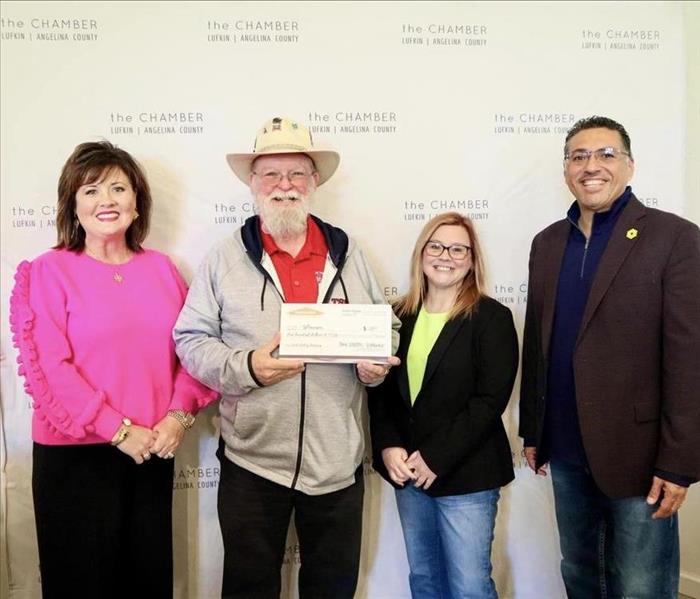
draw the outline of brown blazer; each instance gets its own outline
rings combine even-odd
[[[580,327],[573,358],[577,408],[583,444],[594,479],[601,490],[611,498],[645,495],[649,490],[655,468],[697,480],[700,476],[700,231],[695,224],[670,213],[644,207],[633,195],[618,219],[595,274]],[[536,439],[540,448],[546,398],[547,364],[560,268],[571,225],[566,219],[553,224],[535,236],[531,247],[520,403],[520,436]],[[538,465],[548,462],[549,456],[538,450]]]

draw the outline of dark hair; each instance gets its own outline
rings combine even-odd
[[[624,127],[619,123],[607,117],[599,116],[592,116],[578,120],[566,134],[564,153],[568,153],[568,143],[572,137],[581,131],[594,128],[604,128],[617,131],[621,138],[623,146],[623,150],[627,152],[632,159],[631,144],[630,138]]]
[[[81,186],[94,183],[114,169],[120,169],[127,176],[136,196],[136,210],[139,216],[129,227],[126,232],[126,244],[134,252],[142,251],[141,245],[149,231],[152,200],[149,186],[143,170],[130,154],[105,140],[98,142],[86,142],[77,146],[63,167],[58,184],[58,201],[56,221],[57,231],[57,243],[55,248],[79,252],[83,250],[85,245],[85,232],[78,222],[76,215],[76,193]]]

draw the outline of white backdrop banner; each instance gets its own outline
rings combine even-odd
[[[271,116],[289,116],[309,124],[318,146],[339,150],[340,170],[318,193],[313,210],[322,218],[342,227],[363,246],[389,299],[406,290],[410,251],[421,227],[431,216],[451,209],[465,213],[475,221],[487,254],[490,294],[512,309],[520,332],[524,316],[529,245],[534,233],[563,215],[572,200],[562,178],[563,139],[568,128],[580,117],[599,113],[620,120],[630,132],[637,165],[634,189],[645,204],[683,214],[686,110],[682,3],[678,2],[570,3],[340,2],[3,2],[1,26],[1,321],[3,566],[12,599],[39,597],[39,579],[31,495],[30,403],[18,378],[7,318],[12,275],[21,259],[31,259],[55,243],[56,186],[61,166],[78,142],[106,138],[130,152],[145,166],[155,198],[153,225],[147,245],[170,254],[188,280],[210,246],[236,229],[253,212],[250,194],[226,166],[225,153],[250,149],[259,126]],[[501,597],[538,599],[564,597],[550,483],[526,470],[518,452],[516,391],[504,417],[514,453],[517,479],[502,491],[493,554],[494,576]],[[202,414],[175,461],[175,597],[210,598],[220,593],[222,549],[216,513],[218,415],[214,405]],[[367,486],[360,581],[357,598],[408,598],[407,565],[393,494],[366,462]],[[285,597],[295,597],[299,554],[293,530],[287,545],[283,575]]]

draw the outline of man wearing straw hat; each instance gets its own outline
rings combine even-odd
[[[279,342],[280,309],[282,302],[384,304],[384,296],[359,247],[341,230],[309,214],[309,201],[315,190],[332,176],[340,162],[337,152],[315,149],[308,129],[291,119],[277,117],[267,122],[258,133],[252,153],[228,154],[227,161],[238,178],[251,188],[257,211],[240,229],[213,249],[196,274],[174,332],[178,354],[190,373],[221,393],[221,440],[218,454],[221,461],[218,510],[224,545],[223,597],[278,597],[287,530],[293,512],[300,548],[299,590],[301,598],[352,598],[356,587],[360,553],[363,494],[362,464],[364,447],[361,412],[365,386],[379,383],[389,367],[362,361],[358,364],[310,364],[273,357]],[[395,349],[399,335],[394,331]]]

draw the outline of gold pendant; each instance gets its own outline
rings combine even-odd
[[[115,272],[113,278],[115,282],[121,284],[123,281],[123,277],[117,272]]]

